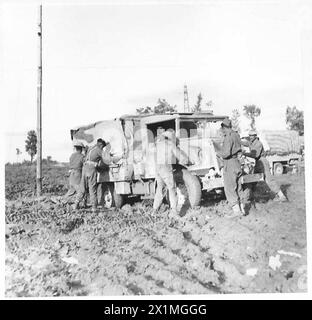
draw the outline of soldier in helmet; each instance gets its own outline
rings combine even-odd
[[[242,145],[249,147],[250,152],[243,152],[244,155],[252,158],[256,160],[254,171],[254,173],[264,173],[264,179],[266,183],[270,189],[275,195],[274,200],[281,201],[287,201],[287,199],[277,184],[273,179],[270,170],[270,166],[268,161],[265,156],[265,152],[263,146],[263,145],[259,139],[255,130],[250,130],[248,136],[249,134],[249,141],[242,141]]]
[[[69,189],[65,196],[64,195],[65,201],[65,202],[69,202],[72,197],[77,193],[78,193],[82,174],[82,169],[84,160],[84,156],[82,152],[84,147],[83,143],[78,141],[73,144],[75,152],[70,156],[69,164],[70,170],[69,185]]]
[[[221,124],[221,128],[224,134],[224,139],[221,150],[217,151],[217,156],[223,159],[224,166],[223,170],[224,188],[225,194],[228,202],[232,209],[232,213],[225,216],[229,218],[245,215],[243,206],[240,204],[240,200],[239,195],[241,191],[242,187],[239,179],[242,174],[241,164],[239,159],[241,155],[241,142],[239,134],[232,129],[231,121],[226,117]]]

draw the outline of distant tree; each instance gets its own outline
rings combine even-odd
[[[255,118],[259,116],[261,113],[261,108],[257,107],[257,106],[253,104],[251,105],[246,105],[243,107],[244,113],[244,114],[247,118],[251,120],[250,124],[250,128],[254,130],[256,129],[255,124]]]
[[[177,106],[175,105],[173,106],[168,103],[165,99],[158,99],[158,103],[157,104],[154,108],[154,113],[159,114],[170,113],[177,112]]]
[[[48,156],[44,159],[42,159],[42,163],[45,165],[52,165],[57,163],[58,162],[54,160],[53,161],[51,156]]]
[[[286,120],[287,128],[290,130],[295,130],[299,132],[299,135],[303,135],[304,133],[304,112],[297,109],[296,106],[293,106],[292,108],[288,106],[286,110]]]
[[[238,132],[239,134],[241,131],[240,126],[240,122],[239,120],[240,114],[238,110],[239,109],[234,109],[232,112],[231,120],[232,124],[232,126],[233,130]]]
[[[25,141],[26,144],[25,147],[26,152],[30,155],[31,159],[31,164],[33,160],[33,159],[37,152],[37,136],[35,131],[34,130],[30,130],[27,135],[27,139]]]
[[[153,113],[153,109],[151,107],[147,106],[148,107],[143,107],[136,109],[136,112],[139,114],[149,114]]]
[[[201,112],[202,110],[201,105],[202,101],[203,97],[202,99],[202,95],[200,92],[197,97],[197,101],[193,108],[192,107],[192,112]]]
[[[152,113],[159,114],[170,113],[177,112],[177,106],[175,105],[173,106],[168,103],[165,99],[158,99],[157,105],[152,108],[150,107],[149,106],[136,109],[136,112],[139,114],[154,114]]]
[[[206,106],[209,108],[212,108],[213,106],[213,101],[212,100],[208,100],[210,101],[206,102]]]
[[[19,157],[22,152],[21,152],[19,148],[16,148],[16,150],[17,162],[19,162]]]

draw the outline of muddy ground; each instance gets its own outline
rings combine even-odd
[[[251,208],[248,216],[229,220],[223,216],[228,210],[225,199],[204,198],[201,208],[190,209],[184,217],[173,218],[169,217],[166,205],[162,206],[163,212],[156,216],[151,216],[151,204],[147,201],[126,204],[122,209],[107,210],[93,215],[90,210],[80,210],[74,213],[69,206],[63,206],[54,196],[65,192],[66,188],[64,179],[67,168],[45,168],[47,174],[46,183],[54,186],[46,189],[39,205],[33,197],[33,184],[29,184],[29,176],[20,172],[30,168],[8,166],[6,170],[6,296],[11,297],[105,295],[162,295],[228,293],[306,292],[306,230],[304,174],[286,174],[276,178],[289,199],[288,203],[280,203],[272,201],[261,184],[257,187],[255,204]],[[20,182],[12,187],[17,175]],[[59,186],[56,180],[55,176],[59,177]]]

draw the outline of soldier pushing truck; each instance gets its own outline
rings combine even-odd
[[[156,144],[156,192],[154,200],[153,209],[155,214],[157,212],[161,204],[165,194],[164,192],[166,188],[169,194],[170,208],[173,215],[178,215],[177,206],[177,194],[176,185],[174,179],[173,168],[173,164],[176,164],[178,160],[181,163],[187,163],[188,159],[181,151],[174,141],[174,131],[165,130],[160,126],[157,131]]]

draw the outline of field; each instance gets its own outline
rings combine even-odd
[[[207,198],[203,199],[201,207],[189,210],[184,217],[170,218],[166,205],[162,205],[163,212],[156,216],[151,215],[151,205],[148,201],[127,203],[123,208],[103,211],[95,214],[88,210],[73,212],[70,206],[63,206],[58,197],[66,193],[67,183],[67,168],[54,166],[44,167],[43,195],[39,204],[34,196],[35,186],[35,167],[6,165],[6,240],[6,297],[106,295],[162,295],[228,293],[305,292],[307,267],[304,174],[285,174],[276,178],[278,183],[287,195],[289,202],[281,203],[273,202],[263,186],[259,185],[255,195],[256,201],[245,218],[227,219],[223,216],[228,210],[225,199]]]

